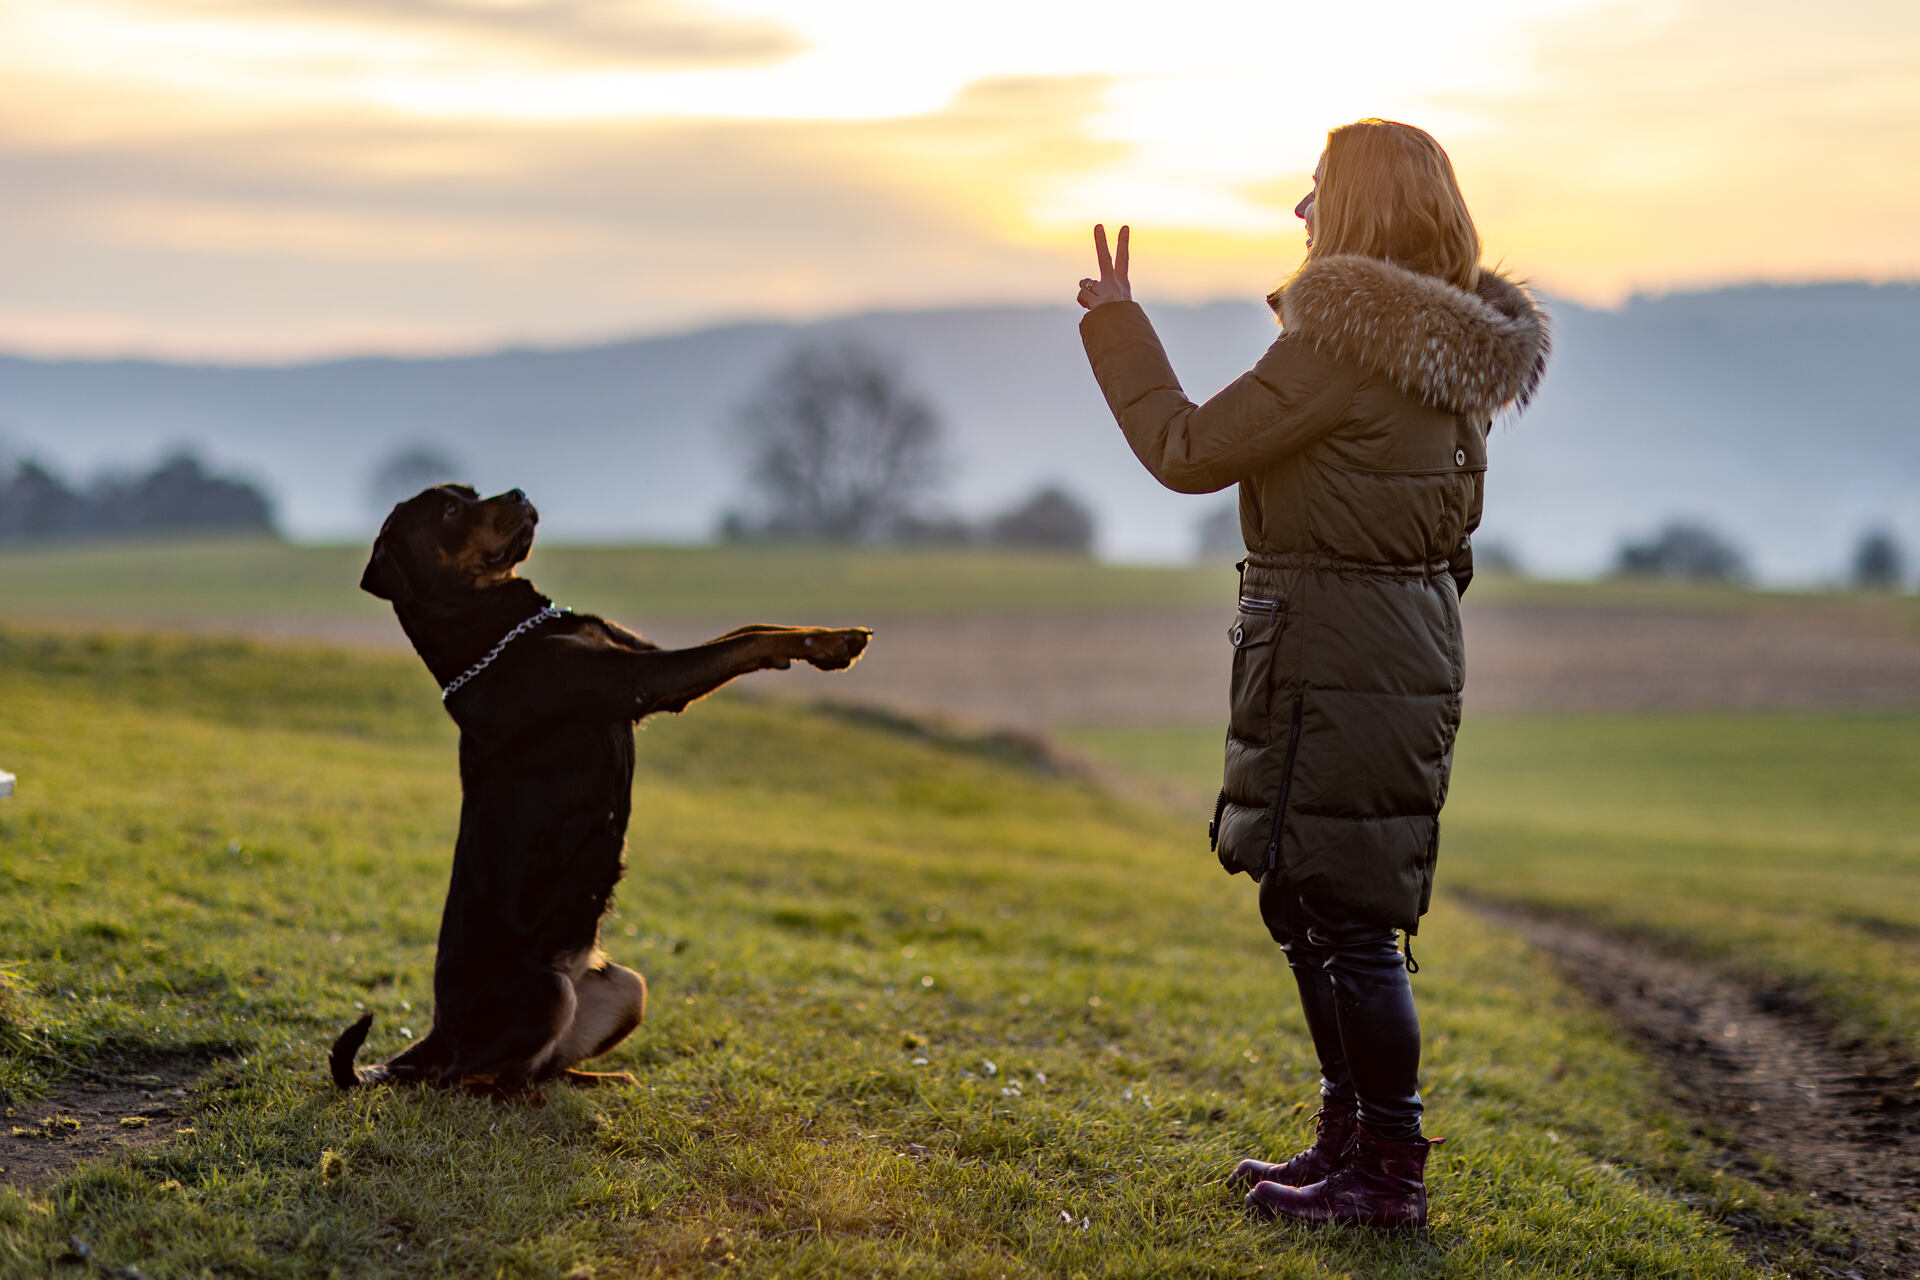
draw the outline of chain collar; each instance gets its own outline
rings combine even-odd
[[[567,613],[566,609],[549,604],[535,614],[514,627],[479,661],[441,688],[441,695],[443,703],[454,693],[492,664],[511,643],[529,630],[545,621],[563,616]]]

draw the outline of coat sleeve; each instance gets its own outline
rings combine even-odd
[[[1181,493],[1209,493],[1229,486],[1285,458],[1333,428],[1346,414],[1358,384],[1359,372],[1321,357],[1306,343],[1282,335],[1251,370],[1199,406],[1188,400],[1151,324],[1137,303],[1105,302],[1081,320],[1082,341],[1105,398],[1137,457],[1162,485]]]

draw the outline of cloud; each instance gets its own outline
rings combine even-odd
[[[1199,4],[1192,30],[1158,45],[1110,34],[1090,55],[1061,11],[1036,8],[1017,45],[998,38],[1011,2],[951,22],[949,42],[920,48],[907,9],[839,4],[789,10],[811,47],[779,23],[680,0],[87,0],[11,8],[0,0],[0,188],[7,192],[8,235],[0,240],[0,342],[83,342],[259,351],[391,342],[435,345],[646,330],[742,315],[1064,297],[1088,268],[1087,223],[1133,222],[1136,283],[1145,295],[1259,297],[1299,258],[1300,230],[1291,215],[1330,113],[1382,110],[1432,125],[1450,149],[1490,250],[1560,293],[1607,302],[1636,289],[1740,279],[1920,275],[1920,193],[1901,160],[1920,151],[1920,11],[1907,0],[1830,0],[1817,17],[1783,0],[1555,0],[1503,25],[1511,36],[1465,59],[1419,24],[1363,59],[1278,66],[1258,23],[1235,45],[1241,10]],[[1510,11],[1490,2],[1466,7],[1470,35]],[[1033,70],[1095,65],[1115,74],[1032,74]]]
[[[438,42],[475,43],[502,47],[522,58],[539,55],[572,63],[646,69],[755,65],[782,60],[799,52],[804,45],[789,27],[770,19],[724,15],[687,0],[130,0],[129,11],[152,21],[211,20],[236,26],[291,24],[425,37]]]
[[[1920,153],[1920,8],[1904,2],[1836,0],[1814,13],[1788,0],[1705,0],[1680,7],[1620,4],[1547,27],[1533,76],[1504,92],[1455,95],[1447,100],[1482,123],[1452,150],[1464,187],[1495,253],[1505,253],[1556,289],[1592,299],[1615,300],[1632,291],[1753,279],[1888,278],[1920,274],[1920,189],[1902,158]]]
[[[1049,182],[1122,159],[1125,146],[1090,136],[1106,83],[1097,77],[1023,77],[970,84],[939,112],[878,121],[670,122],[495,126],[425,120],[273,125],[144,141],[0,142],[0,180],[9,190],[10,233],[0,250],[9,297],[0,314],[0,342],[18,341],[38,324],[71,342],[146,330],[149,344],[179,349],[272,351],[396,341],[411,346],[648,330],[720,316],[817,314],[858,307],[1070,295],[1080,246],[1053,243],[1026,227],[1022,211]]]

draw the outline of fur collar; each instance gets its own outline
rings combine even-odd
[[[1328,358],[1368,369],[1436,406],[1454,412],[1487,415],[1525,407],[1540,382],[1551,347],[1549,319],[1522,284],[1483,267],[1473,293],[1381,259],[1358,255],[1334,255],[1308,261],[1268,299],[1287,333],[1306,340]]]

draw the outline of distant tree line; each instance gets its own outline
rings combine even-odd
[[[944,428],[932,404],[908,386],[895,361],[861,343],[799,346],[774,368],[734,414],[734,429],[746,461],[752,505],[725,512],[718,533],[726,541],[789,540],[870,545],[987,546],[1092,554],[1097,531],[1093,511],[1059,484],[1050,484],[984,521],[970,521],[942,512],[936,496],[948,471],[943,444]]]
[[[1739,585],[1753,580],[1748,557],[1738,544],[1706,523],[1692,519],[1669,520],[1650,534],[1624,540],[1616,552],[1611,572],[1615,577]],[[1859,534],[1845,568],[1845,583],[1862,591],[1902,591],[1911,583],[1912,562],[1896,535],[1887,527],[1872,527]],[[1244,555],[1237,502],[1214,506],[1195,522],[1197,559],[1203,563],[1235,559]],[[1525,574],[1525,566],[1510,542],[1474,537],[1475,569],[1484,573]]]
[[[1737,543],[1705,522],[1693,519],[1669,520],[1648,535],[1626,539],[1616,551],[1612,568],[1614,577],[1744,586],[1754,579],[1747,554]],[[1911,562],[1895,534],[1883,526],[1861,532],[1845,567],[1845,583],[1863,591],[1901,591],[1910,584]],[[1213,507],[1195,523],[1197,559],[1204,563],[1236,558],[1244,554],[1236,502]],[[1520,556],[1509,541],[1474,537],[1474,562],[1478,572],[1520,575],[1526,571]]]
[[[1238,500],[1217,505],[1195,521],[1196,560],[1204,563],[1223,560],[1236,561],[1246,554],[1242,532]]]
[[[1711,583],[1744,584],[1753,580],[1746,554],[1737,544],[1701,521],[1671,520],[1649,537],[1629,540],[1619,548],[1614,568],[1617,576]],[[1869,591],[1900,591],[1908,583],[1908,562],[1905,550],[1891,530],[1876,526],[1859,535],[1846,567],[1846,582],[1857,589]]]
[[[367,507],[377,520],[383,519],[395,505],[437,484],[460,482],[468,472],[465,466],[445,450],[431,443],[414,442],[377,461],[368,475],[365,493]]]
[[[1908,560],[1904,549],[1890,529],[1874,528],[1865,532],[1856,545],[1851,564],[1852,579],[1855,585],[1865,590],[1898,591],[1906,584],[1908,572]]]
[[[972,546],[1092,555],[1097,534],[1097,521],[1091,509],[1060,484],[1045,484],[1026,497],[981,521],[971,521],[955,516],[904,519],[892,530],[891,542],[911,546]]]
[[[1739,547],[1709,526],[1697,521],[1677,520],[1668,522],[1649,537],[1624,542],[1616,556],[1615,573],[1622,577],[1667,579],[1703,583],[1746,583],[1751,577],[1746,555]]]
[[[237,532],[276,533],[272,502],[260,488],[245,480],[211,473],[193,453],[184,450],[171,454],[145,473],[104,475],[78,488],[38,460],[24,459],[10,464],[0,459],[0,543],[14,543],[64,538],[203,532]]]

